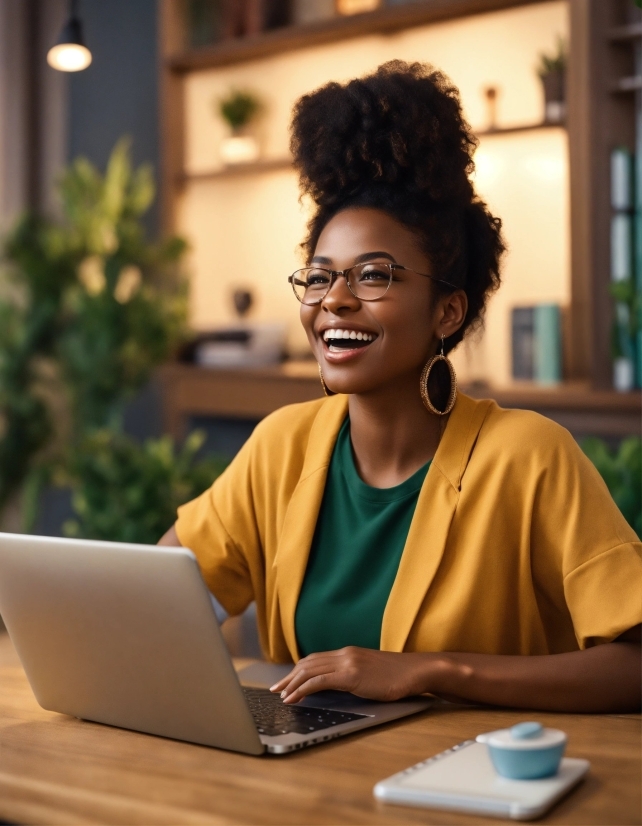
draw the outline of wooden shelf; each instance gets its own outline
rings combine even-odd
[[[277,158],[250,163],[239,164],[208,171],[192,173],[186,172],[179,175],[178,181],[179,185],[189,182],[220,180],[255,174],[267,173],[292,168],[292,158]],[[475,133],[477,137],[489,137],[525,133],[533,131],[551,129],[565,129],[565,125],[561,123],[543,123],[511,126],[479,131]]]
[[[226,370],[201,367],[189,364],[168,364],[160,369],[159,376],[163,389],[164,429],[178,439],[184,438],[191,417],[196,416],[258,420],[284,405],[317,399],[323,396],[315,361],[287,363],[270,367]],[[462,386],[462,391],[478,398],[493,398],[503,407],[535,410],[568,428],[576,436],[594,435],[616,438],[639,434],[642,411],[642,396],[639,392],[622,394],[611,391],[593,391],[581,383],[567,383],[554,387],[542,387],[526,384],[503,388],[476,385]]]
[[[542,122],[533,124],[519,125],[483,130],[475,132],[476,137],[482,137],[497,136],[542,130],[551,129],[565,129],[565,123]]]
[[[613,42],[628,41],[642,36],[642,23],[633,23],[631,24],[616,27],[610,30],[608,34],[608,39]]]
[[[425,0],[347,17],[340,17],[301,26],[289,26],[256,35],[223,42],[212,46],[200,48],[169,56],[166,64],[172,72],[182,73],[229,65],[294,50],[371,34],[386,34],[412,27],[539,2],[541,0],[429,0]]]
[[[204,172],[192,173],[186,172],[179,175],[179,185],[188,181],[192,182],[225,179],[255,174],[267,173],[292,168],[292,159],[288,158],[281,158],[248,163],[238,164],[210,171]]]
[[[628,77],[623,77],[618,79],[611,87],[611,92],[616,93],[623,93],[636,91],[642,89],[642,76],[632,76]]]

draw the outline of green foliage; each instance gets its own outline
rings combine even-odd
[[[238,130],[247,125],[260,110],[261,106],[259,99],[250,92],[236,91],[232,91],[229,96],[219,101],[218,106],[219,112],[222,117],[234,131]]]
[[[568,61],[568,54],[566,42],[562,36],[558,36],[555,52],[547,53],[540,53],[539,58],[539,63],[536,71],[541,78],[549,74],[557,72],[562,72],[566,69]]]
[[[615,319],[612,327],[611,338],[611,350],[614,358],[623,357],[634,359],[637,335],[641,328],[642,310],[642,295],[631,280],[610,283],[609,289],[612,296],[615,300]]]
[[[5,242],[5,255],[11,265],[7,270],[0,294],[0,508],[25,479],[29,470],[31,458],[46,445],[52,434],[52,426],[47,405],[42,393],[42,376],[44,360],[53,356],[57,334],[60,330],[60,306],[64,292],[75,279],[76,256],[67,249],[65,236],[55,228],[32,216],[25,216]]]
[[[74,489],[73,505],[78,519],[66,522],[65,531],[69,536],[151,544],[155,543],[175,520],[177,506],[203,492],[220,473],[224,466],[218,459],[197,460],[196,455],[204,440],[203,434],[197,431],[191,434],[180,451],[176,452],[169,436],[147,441],[142,445],[122,434],[106,429],[95,431],[84,439],[70,460],[69,471]]]
[[[603,440],[596,438],[585,438],[581,444],[582,449],[591,460],[604,480],[614,500],[628,522],[638,535],[642,537],[642,440],[638,437],[631,437],[622,441],[617,451],[611,451]]]
[[[109,426],[117,431],[126,401],[147,381],[154,367],[166,359],[185,335],[187,290],[179,265],[186,245],[179,237],[158,244],[147,242],[140,219],[154,199],[154,184],[150,167],[131,168],[129,141],[121,139],[113,150],[104,175],[83,158],[74,161],[59,181],[63,217],[58,223],[27,215],[19,221],[14,231],[5,239],[0,284],[0,507],[24,484],[25,517],[33,521],[38,492],[54,465],[64,468],[69,460],[76,468],[80,444],[95,446],[93,431]],[[117,453],[127,467],[138,467],[133,459],[134,445],[128,454],[124,448]],[[56,432],[60,421],[67,421],[63,433]],[[70,475],[82,487],[82,475]],[[112,434],[118,445],[125,436]]]

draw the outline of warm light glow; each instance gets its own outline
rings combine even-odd
[[[225,164],[230,165],[249,163],[257,162],[259,155],[259,148],[256,139],[252,136],[232,136],[223,140],[220,147],[221,157]]]
[[[483,190],[489,185],[493,184],[497,181],[504,170],[503,158],[500,154],[479,148],[474,157],[475,165],[474,180],[477,187]]]
[[[63,43],[54,46],[50,49],[47,55],[47,61],[50,66],[58,71],[73,72],[84,70],[91,64],[92,60],[91,52],[84,46],[72,43]]]
[[[339,14],[344,15],[351,15],[358,14],[375,10],[380,6],[380,0],[337,0],[336,7]]]
[[[256,299],[252,316],[258,322],[283,322],[289,326],[289,346],[300,353],[309,347],[287,276],[302,264],[299,246],[312,210],[309,201],[299,204],[298,177],[293,169],[248,168],[244,175],[207,175],[223,171],[227,164],[220,147],[228,135],[224,121],[212,116],[211,100],[223,98],[231,88],[250,88],[264,100],[267,116],[252,125],[265,161],[286,161],[292,106],[300,96],[332,80],[343,82],[371,71],[384,61],[401,57],[410,61],[427,59],[446,72],[460,89],[466,118],[477,132],[488,127],[486,88],[497,88],[497,128],[542,122],[544,104],[541,83],[533,66],[558,33],[568,36],[568,1],[548,1],[411,28],[384,36],[365,36],[186,74],[185,79],[185,170],[191,175],[177,203],[179,232],[191,240],[191,323],[202,330],[236,322],[231,296],[235,288],[251,289]],[[498,385],[511,384],[511,308],[544,302],[567,306],[570,300],[569,196],[567,135],[564,129],[547,129],[482,136],[475,156],[477,192],[503,222],[509,250],[503,264],[503,286],[490,302],[485,327],[468,346],[457,349],[455,358],[462,381],[487,380]]]

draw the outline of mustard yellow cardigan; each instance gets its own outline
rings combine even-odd
[[[392,651],[452,651],[500,654],[546,654],[575,650],[611,640],[642,621],[642,545],[618,510],[600,476],[565,429],[533,412],[501,409],[493,400],[476,401],[460,393],[422,488],[399,568],[384,614],[380,649]],[[240,613],[256,599],[261,644],[266,655],[275,662],[290,662],[299,659],[294,624],[295,611],[325,485],[328,466],[339,428],[347,413],[348,397],[338,396],[284,408],[263,420],[223,475],[204,494],[180,508],[176,528],[181,543],[196,554],[208,587],[230,614]],[[346,537],[345,553],[350,553],[350,537]]]

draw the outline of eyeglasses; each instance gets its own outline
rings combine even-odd
[[[381,299],[390,288],[395,270],[409,271],[446,285],[452,289],[458,289],[454,284],[424,273],[419,273],[407,267],[394,263],[370,262],[356,265],[341,271],[332,270],[321,267],[309,267],[296,270],[288,279],[298,300],[305,305],[315,305],[320,303],[329,292],[336,278],[343,276],[351,293],[357,298],[363,301],[375,301]]]

